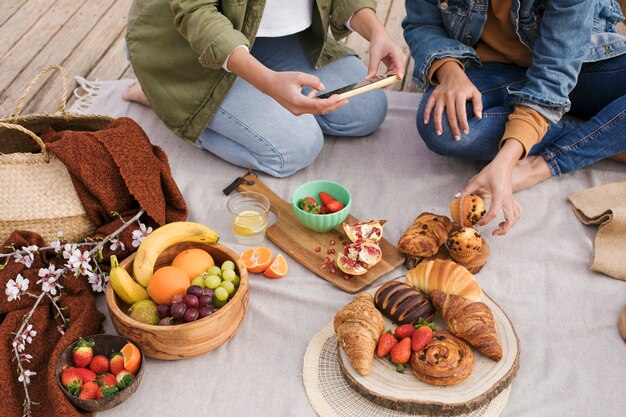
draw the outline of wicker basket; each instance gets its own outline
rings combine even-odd
[[[71,241],[78,241],[94,232],[95,228],[88,218],[75,190],[66,167],[59,159],[49,153],[45,145],[38,135],[50,127],[56,130],[98,131],[112,124],[113,118],[100,115],[71,115],[67,113],[65,104],[67,100],[67,77],[63,68],[52,64],[37,74],[28,86],[20,99],[12,117],[0,120],[0,188],[5,197],[0,202],[0,244],[15,230],[26,230],[38,233],[48,242],[56,239],[57,234],[62,230],[64,239]],[[21,115],[29,93],[43,75],[52,70],[57,70],[62,74],[63,88],[59,110],[60,114],[43,114]]]

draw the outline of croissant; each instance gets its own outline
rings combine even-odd
[[[360,375],[365,376],[371,372],[377,341],[384,331],[384,322],[381,313],[376,309],[372,295],[366,292],[361,292],[349,303],[340,310],[335,316],[333,322],[336,335],[337,334],[340,344],[348,356],[352,366]]]
[[[414,268],[408,271],[406,277],[406,283],[426,294],[434,290],[439,290],[445,293],[457,295],[467,298],[473,301],[479,301],[482,295],[482,290],[472,274],[467,269],[450,260],[433,259],[435,260],[423,261]]]
[[[398,249],[403,253],[419,257],[430,257],[436,254],[441,246],[444,244],[452,227],[450,219],[445,216],[441,216],[430,213],[422,213],[415,219],[413,223],[404,233],[398,241]]]
[[[436,310],[441,312],[448,329],[452,334],[464,340],[474,347],[482,354],[497,362],[502,358],[502,350],[498,337],[492,313],[488,306],[481,302],[474,302],[463,297],[455,295],[446,294],[442,291],[432,290],[429,295]]]
[[[376,307],[385,315],[398,324],[410,324],[417,323],[420,318],[422,318],[430,323],[433,319],[434,311],[430,299],[414,288],[401,282],[392,280],[381,286],[375,293],[374,300]]]

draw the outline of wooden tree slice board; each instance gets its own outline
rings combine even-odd
[[[346,280],[342,271],[337,268],[334,275],[328,268],[322,269],[326,255],[334,260],[336,256],[343,248],[342,242],[349,241],[346,236],[341,225],[326,233],[315,232],[305,227],[298,221],[293,212],[290,204],[277,195],[258,178],[253,175],[247,175],[244,182],[237,187],[237,191],[254,191],[265,195],[270,201],[270,209],[277,217],[276,222],[267,229],[266,236],[279,247],[301,264],[319,276],[343,290],[350,293],[355,293],[370,285],[382,276],[396,269],[404,263],[404,255],[392,244],[383,238],[379,243],[383,255],[382,260],[375,265],[365,275],[353,276]],[[355,223],[360,220],[349,214],[346,223]],[[331,248],[335,249],[336,254],[327,254],[327,250]],[[314,252],[317,247],[321,248],[320,252]],[[335,245],[330,245],[331,240],[335,240]],[[343,236],[343,241],[339,240],[339,236]]]
[[[395,371],[395,367],[388,358],[379,359],[375,355],[372,371],[367,377],[361,376],[353,369],[343,348],[339,347],[339,362],[341,371],[349,385],[369,400],[384,407],[410,413],[433,415],[454,415],[471,412],[492,400],[504,389],[510,385],[519,368],[519,342],[512,324],[504,311],[491,299],[484,292],[481,300],[490,308],[493,314],[499,339],[503,352],[503,357],[499,362],[495,362],[474,350],[474,369],[467,379],[456,385],[445,387],[439,387],[427,384],[414,376],[409,368],[402,374]],[[447,328],[438,312],[434,318],[438,330]],[[391,321],[385,317],[385,330],[395,328]]]

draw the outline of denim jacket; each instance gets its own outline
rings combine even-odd
[[[570,108],[569,94],[576,84],[579,71],[583,63],[601,60],[626,53],[626,37],[616,33],[616,24],[624,19],[616,0],[512,0],[511,21],[519,39],[532,51],[533,57],[532,63],[527,72],[528,81],[521,89],[509,89],[511,104],[523,104],[536,110],[543,115],[552,123],[556,123]],[[404,35],[415,61],[413,80],[422,92],[428,85],[428,71],[434,59],[445,57],[455,57],[467,65],[481,65],[474,47],[479,40],[487,17],[488,0],[406,0],[407,15],[403,22]]]

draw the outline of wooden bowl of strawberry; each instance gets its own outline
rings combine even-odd
[[[143,352],[139,346],[125,337],[115,335],[101,334],[81,338],[67,347],[58,358],[56,365],[57,382],[60,388],[72,403],[78,408],[93,412],[106,410],[114,407],[123,402],[137,390],[143,375]]]

